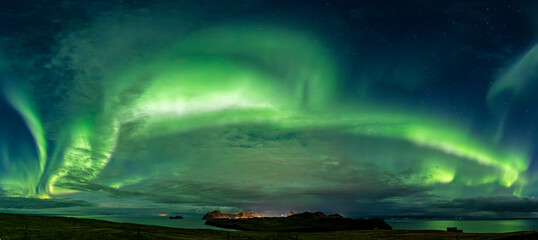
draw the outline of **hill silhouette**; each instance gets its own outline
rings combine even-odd
[[[367,219],[357,219],[345,218],[338,214],[327,215],[321,212],[309,213],[311,212],[304,212],[286,217],[247,218],[241,219],[215,219],[207,220],[205,224],[223,228],[227,228],[239,230],[264,231],[291,232],[289,231],[302,232],[329,231],[348,230],[390,230],[393,228],[381,218]]]
[[[211,212],[209,212],[201,218],[205,220],[220,219],[236,219],[253,218],[257,218],[261,217],[260,215],[254,212],[241,212],[237,214],[224,214],[217,210]]]

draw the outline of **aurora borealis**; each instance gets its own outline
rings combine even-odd
[[[0,210],[6,212],[38,213],[155,215],[160,214],[200,214],[217,209],[224,211],[253,211],[270,216],[291,210],[338,212],[348,216],[416,216],[535,217],[538,212],[536,163],[538,113],[535,109],[538,69],[538,5],[528,1],[425,2],[423,1],[135,1],[74,3],[69,1],[8,1],[1,11],[0,54],[0,86],[3,94],[0,103]]]

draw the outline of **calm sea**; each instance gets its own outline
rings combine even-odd
[[[522,219],[500,220],[410,220],[406,219],[398,220],[384,219],[394,230],[446,230],[447,227],[456,227],[468,233],[501,233],[505,232],[528,231],[538,230],[538,219]]]
[[[236,231],[234,230],[221,228],[205,225],[205,220],[201,219],[201,217],[185,217],[182,219],[169,219],[169,217],[160,217],[156,216],[152,217],[118,216],[94,215],[87,216],[70,216],[68,217],[85,218],[103,220],[114,222],[123,223],[131,223],[149,225],[169,227],[177,228],[196,229],[208,229],[219,230]]]
[[[538,230],[538,219],[524,219],[502,220],[430,220],[386,219],[386,222],[392,226],[394,230],[446,230],[447,227],[456,227],[468,233],[500,233],[505,232],[528,231]],[[170,227],[178,228],[199,229],[231,230],[204,225],[205,221],[199,217],[186,217],[183,219],[169,219],[169,217],[142,217],[120,216],[104,216],[99,215],[95,216],[83,216],[85,218],[96,219],[122,223],[131,223]],[[82,217],[82,216],[71,216],[74,217]]]

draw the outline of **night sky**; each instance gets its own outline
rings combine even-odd
[[[0,212],[97,215],[102,214],[137,215],[177,214],[200,215],[216,209],[226,212],[255,211],[268,217],[289,211],[322,211],[352,217],[389,216],[436,216],[489,218],[538,217],[538,60],[538,4],[534,1],[185,1],[2,1],[0,11]]]

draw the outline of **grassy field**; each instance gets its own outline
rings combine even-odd
[[[268,218],[256,218],[234,219],[221,219],[207,220],[206,224],[213,226],[229,229],[260,231],[276,232],[317,232],[321,231],[325,232],[330,231],[359,230],[371,230],[375,229],[384,230],[392,230],[391,226],[386,223],[383,219],[361,219],[339,218],[324,218],[318,219],[314,218],[290,217],[272,217]]]
[[[301,233],[289,232],[284,233],[278,232],[261,232],[245,231],[233,232],[210,230],[194,230],[132,224],[119,223],[97,220],[60,217],[53,217],[7,214],[0,214],[0,240],[25,239],[43,240],[52,239],[89,239],[93,240],[118,239],[131,239],[135,240],[150,239],[244,239],[320,239],[341,239],[345,240],[362,239],[451,239],[538,239],[538,232],[523,232],[499,234],[477,234],[467,233],[459,234],[440,231],[415,231],[393,230],[363,230]]]

